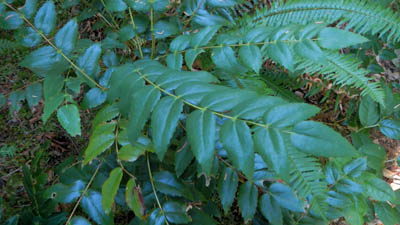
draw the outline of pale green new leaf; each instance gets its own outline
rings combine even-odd
[[[116,196],[123,174],[123,170],[119,167],[117,167],[111,171],[109,176],[102,186],[102,205],[105,212],[108,215],[111,210],[112,206],[114,202],[115,194]]]
[[[321,123],[310,121],[305,121],[299,123],[295,125],[291,134],[291,141],[294,146],[300,150],[304,152],[315,156],[332,157],[353,157],[358,156],[358,153],[350,143],[337,132]]]
[[[246,123],[242,121],[238,121],[226,120],[221,128],[220,133],[220,139],[223,145],[227,152],[229,157],[232,161],[234,166],[242,171],[246,175],[248,179],[252,179],[254,171],[254,152],[253,143],[250,130]]]
[[[56,21],[56,13],[55,6],[53,2],[54,1],[47,1],[46,3],[41,6],[36,15],[34,20],[34,24],[36,28],[42,31],[46,35],[50,34],[52,31],[55,25]]]
[[[70,105],[65,105],[58,109],[57,112],[57,116],[58,120],[65,130],[72,136],[81,135],[80,120],[79,110],[78,110],[77,106],[73,104],[68,104]]]
[[[181,100],[170,97],[164,97],[156,106],[152,114],[151,121],[152,134],[155,151],[157,154],[159,159],[162,160],[166,152],[170,141],[173,135],[178,122],[179,117],[183,107],[183,103]]]
[[[94,130],[94,131],[90,139],[89,144],[86,150],[85,151],[85,158],[83,164],[85,165],[110,147],[114,142],[115,137],[114,132],[116,126],[116,122],[111,122],[109,123],[102,123],[98,125],[97,126]]]
[[[191,146],[194,154],[197,160],[206,174],[210,174],[212,167],[214,157],[216,136],[216,118],[214,114],[209,111],[202,111],[196,110],[189,115],[186,122],[186,126],[188,139]]]

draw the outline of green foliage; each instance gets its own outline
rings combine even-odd
[[[59,182],[41,193],[46,179],[33,182],[32,177],[45,176],[39,168],[24,168],[24,186],[32,204],[31,216],[46,224],[112,224],[118,213],[132,211],[136,215],[129,224],[216,224],[221,221],[220,212],[229,213],[232,207],[239,208],[243,221],[258,224],[317,224],[343,217],[351,224],[363,224],[376,215],[387,224],[399,223],[393,217],[398,214],[398,196],[380,176],[385,160],[385,153],[380,146],[372,143],[368,136],[370,130],[376,128],[389,138],[400,140],[399,95],[393,92],[392,87],[371,78],[365,64],[354,53],[369,45],[393,44],[400,40],[400,18],[387,7],[367,1],[278,1],[270,7],[251,6],[255,14],[244,13],[242,1],[190,0],[179,3],[162,0],[113,0],[66,3],[59,5],[50,0],[42,4],[29,0],[21,10],[4,0],[0,5],[0,28],[14,33],[15,41],[0,41],[0,50],[9,48],[14,43],[29,50],[21,63],[44,80],[0,97],[0,106],[9,100],[11,113],[18,112],[26,99],[29,107],[37,106],[43,95],[44,103],[42,118],[44,123],[56,112],[59,123],[72,136],[82,135],[80,111],[89,109],[96,113],[92,123],[89,144],[80,159],[82,163],[67,166],[58,171]],[[302,77],[319,75],[323,81],[332,85],[331,90],[360,95],[362,100],[349,111],[349,120],[341,126],[353,126],[352,143],[331,127],[316,119],[323,111],[291,93],[305,86]],[[103,19],[97,23],[106,38],[96,42],[78,37],[79,24],[97,15]],[[78,5],[79,15],[75,18],[57,25],[58,15],[73,5]],[[79,215],[51,212],[58,203],[73,204],[81,210]],[[382,57],[392,58],[389,53],[382,52]]]

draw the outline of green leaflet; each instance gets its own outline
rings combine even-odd
[[[69,55],[75,47],[75,43],[77,38],[78,26],[77,21],[76,19],[72,19],[60,29],[57,33],[55,37],[55,44],[58,48],[62,50],[64,54]]]
[[[165,223],[165,219],[160,209],[159,208],[155,208],[157,209],[154,209],[148,218],[148,224],[160,225],[164,225]]]
[[[248,101],[244,101],[236,106],[232,109],[232,114],[237,117],[239,117],[245,119],[256,119],[261,117],[266,111],[267,110],[273,107],[286,103],[283,99],[276,97],[268,96],[264,96],[259,98],[249,99]]]
[[[138,218],[142,219],[146,212],[146,207],[145,209],[144,201],[140,187],[138,187],[133,179],[130,179],[127,184],[126,187],[125,196],[125,200],[128,206],[135,214],[135,216],[140,217]]]
[[[92,127],[95,128],[101,123],[106,122],[118,116],[119,114],[118,108],[114,104],[112,105],[107,105],[102,108],[96,115],[92,122]]]
[[[189,199],[193,199],[193,197],[189,189],[175,176],[171,173],[167,171],[160,171],[162,172],[155,173],[153,177],[156,189],[162,193],[173,196],[185,197]]]
[[[262,63],[262,59],[261,52],[258,46],[252,45],[247,45],[249,46],[244,46],[240,48],[239,53],[240,58],[244,65],[253,70],[254,72],[259,73]]]
[[[47,198],[50,198],[57,202],[67,203],[71,203],[78,199],[81,194],[81,191],[85,188],[85,184],[84,182],[80,180],[76,180],[73,184],[69,185],[65,185],[61,183],[52,186],[45,191],[43,195]]]
[[[116,122],[111,122],[109,123],[102,123],[96,126],[90,139],[89,144],[86,150],[85,151],[85,158],[83,164],[85,165],[110,147],[114,142],[115,137],[114,135],[114,131],[116,126]]]
[[[180,70],[181,70],[183,62],[183,58],[182,54],[174,53],[173,54],[169,54],[166,58],[166,62],[168,66],[169,67],[173,69]],[[193,65],[193,62],[192,63]]]
[[[54,75],[48,76],[45,77],[43,88],[45,104],[44,111],[42,118],[43,122],[46,123],[46,122],[51,115],[58,107],[63,102],[64,98],[63,92],[62,94],[61,91],[62,87],[63,89],[64,83],[64,79],[61,75],[55,74]]]
[[[1,29],[12,30],[19,28],[24,22],[20,16],[15,12],[10,11],[6,11],[8,12],[2,13],[4,15],[0,15],[0,27]]]
[[[171,41],[170,48],[171,51],[182,51],[186,49],[190,44],[192,39],[190,35],[181,35],[175,38],[175,39]]]
[[[115,194],[116,196],[123,174],[123,170],[119,167],[117,167],[111,171],[109,176],[102,186],[102,205],[105,212],[108,215],[111,210],[112,206],[114,202]]]
[[[154,109],[151,119],[151,124],[153,139],[154,147],[159,159],[162,160],[166,152],[170,141],[173,135],[178,122],[179,117],[183,107],[183,103],[181,100],[170,97],[165,97],[161,99]]]
[[[78,58],[77,65],[80,68],[89,76],[93,78],[99,72],[99,68],[98,61],[100,57],[101,53],[101,48],[100,44],[97,43],[92,45],[87,49],[86,50],[84,54]],[[78,74],[82,76],[84,75],[80,73],[79,73]]]
[[[79,216],[74,216],[71,221],[70,224],[71,225],[91,225],[91,224],[88,220],[83,217]]]
[[[107,97],[107,93],[105,92],[104,92],[98,88],[92,88],[87,92],[85,96],[82,104],[84,108],[93,108],[100,105],[105,102]]]
[[[352,145],[347,142],[342,136],[330,128],[320,123],[311,121],[305,121],[299,123],[295,125],[291,134],[291,141],[293,145],[297,148],[302,151],[316,156],[331,157],[354,157],[359,155]]]
[[[399,140],[400,140],[400,121],[398,120],[393,120],[387,119],[389,120],[384,120],[380,123],[379,128],[382,133],[386,136],[392,139]]]
[[[253,184],[251,182],[247,181],[247,182],[241,185],[239,190],[238,199],[239,209],[240,207],[241,213],[243,218],[246,223],[251,220],[254,216],[256,211],[257,205],[258,196],[258,192],[257,187]]]
[[[310,40],[306,39],[302,41],[295,44],[293,48],[294,52],[298,55],[302,57],[307,58],[316,62],[324,62],[327,60],[326,59],[323,52],[317,44]]]
[[[283,135],[288,135],[283,133],[282,133],[276,129],[272,128],[265,129],[263,128],[258,128],[254,136],[254,141],[255,149],[262,157],[272,168],[284,181],[289,181],[290,163],[288,157],[288,153],[286,149],[286,144]]]
[[[216,33],[219,30],[220,26],[207,26],[202,29],[199,32],[195,33],[191,39],[190,45],[193,47],[199,47],[207,45],[212,38]]]
[[[79,216],[74,216],[71,220],[70,224],[68,225],[91,225],[91,224],[86,218]]]
[[[30,19],[36,12],[37,8],[37,0],[26,0],[24,5],[21,10],[26,18]]]
[[[386,152],[384,148],[383,148],[379,145],[371,143],[372,144],[365,144],[363,145],[358,149],[361,154],[362,155],[367,157],[367,163],[368,167],[377,170],[375,171],[380,171],[382,170],[384,166],[384,162],[386,158]]]
[[[216,117],[209,111],[202,111],[196,110],[189,115],[186,122],[186,126],[188,139],[191,146],[194,154],[197,160],[202,167],[203,171],[207,174],[211,173],[213,162],[215,149],[216,133]]]
[[[291,104],[280,105],[273,108],[267,113],[266,112],[265,121],[267,123],[274,127],[281,128],[292,126],[299,122],[306,120],[315,115],[320,111],[319,108],[308,104],[300,103],[289,103]]]
[[[304,211],[304,206],[302,202],[297,198],[292,189],[288,186],[281,183],[274,183],[270,186],[269,191],[273,199],[281,206],[295,212],[299,212],[303,213]]]
[[[36,83],[28,86],[25,91],[25,96],[29,106],[30,107],[36,106],[39,102],[42,96],[42,86],[40,83]],[[0,105],[1,107],[1,103]]]
[[[218,193],[225,213],[226,215],[233,202],[235,197],[238,184],[238,176],[236,172],[232,169],[228,167],[225,167],[223,172],[220,174],[218,188]]]
[[[168,22],[169,21],[159,20],[161,21],[157,21],[157,22],[154,26],[154,34],[157,39],[163,39],[169,37],[178,33],[179,31],[178,27],[177,27],[176,23]]]
[[[289,70],[290,71],[294,71],[294,61],[292,52],[289,46],[286,44],[278,41],[276,44],[268,44],[266,48],[268,56],[273,60],[279,63]]]
[[[213,89],[213,91],[209,93],[204,97],[200,103],[201,106],[208,108],[215,111],[225,111],[230,110],[241,103],[248,101],[254,100],[254,99],[259,97],[259,95],[253,91],[234,89],[229,88],[221,86],[217,89]]]
[[[246,175],[248,179],[252,179],[254,171],[254,152],[253,143],[249,127],[247,126],[245,122],[236,120],[237,121],[226,120],[221,128],[220,133],[220,139],[223,145],[227,152],[229,157],[232,161],[234,166],[242,171]]]
[[[388,204],[384,202],[375,202],[374,207],[376,213],[378,217],[383,223],[385,225],[395,225],[400,223],[400,219],[399,221],[400,216],[399,212],[394,208]]]
[[[72,136],[81,135],[80,120],[79,110],[78,110],[77,106],[73,104],[63,106],[57,110],[57,116],[58,120],[65,130]]]
[[[53,30],[56,22],[56,15],[55,6],[53,2],[54,1],[47,1],[46,3],[41,6],[36,15],[34,19],[34,24],[37,29],[42,30],[45,35],[49,35]]]
[[[23,58],[25,59],[21,62],[21,66],[29,68],[31,70],[41,77],[50,76],[57,75],[55,74],[60,74],[66,70],[69,66],[68,62],[50,46],[45,46],[33,51],[28,55]]]
[[[368,126],[375,125],[378,121],[380,118],[379,106],[378,105],[371,97],[367,96],[363,97],[360,104],[358,114],[359,112],[359,117],[360,121],[363,126]]]
[[[271,224],[276,225],[282,225],[283,223],[282,213],[280,208],[275,200],[271,198],[271,196],[267,194],[264,194],[261,198],[259,204],[259,206],[261,213]]]
[[[186,213],[186,205],[182,203],[173,201],[169,201],[165,203],[164,203],[163,207],[167,220],[173,223],[178,224],[185,224],[191,221],[191,219]]]
[[[187,147],[185,147],[181,150],[176,152],[175,155],[175,167],[176,175],[179,177],[183,174],[186,169],[191,163],[194,157],[192,150]]]
[[[211,215],[207,214],[207,213],[202,211],[198,209],[194,209],[190,211],[190,214],[192,219],[192,223],[190,225],[204,224],[211,225],[216,225],[218,224],[217,221],[214,220]]]
[[[365,171],[367,168],[367,159],[365,158],[359,158],[352,161],[346,165],[344,166],[343,171],[345,174],[351,177],[359,177],[363,171]]]
[[[118,12],[123,11],[127,9],[127,6],[125,2],[121,0],[106,0],[105,3],[105,5],[106,9],[112,12]]]
[[[64,95],[61,93],[56,93],[56,95],[48,98],[46,99],[45,97],[45,102],[44,111],[42,115],[42,119],[45,124],[47,121],[50,117],[53,112],[61,105],[64,100]]]
[[[23,46],[30,47],[34,47],[39,44],[42,39],[42,37],[34,30],[30,27],[23,28],[25,29],[20,30],[20,33],[21,37],[18,37],[18,39]]]
[[[151,113],[158,102],[161,95],[159,90],[153,87],[149,86],[145,86],[139,90],[135,93],[133,95],[131,99],[132,102],[130,119],[128,127],[128,136],[131,144],[135,144],[138,137],[140,136],[141,132]]]
[[[189,50],[185,52],[185,62],[187,67],[191,70],[193,70],[192,66],[197,56],[202,53],[205,52],[203,49],[189,49]]]
[[[80,203],[80,205],[85,213],[87,213],[91,218],[95,222],[100,225],[112,225],[114,224],[113,219],[113,215],[110,213],[109,215],[105,214],[105,213],[102,206],[102,197],[101,193],[97,192],[98,191],[89,190]]]
[[[363,188],[364,186],[364,195],[368,196],[377,201],[383,201],[381,202],[388,201],[395,201],[396,197],[396,195],[393,191],[389,185],[389,184],[373,175],[368,173],[364,173],[362,177],[362,178],[364,182]]]
[[[246,71],[246,67],[245,69],[242,65],[240,65],[236,59],[235,54],[232,48],[230,47],[222,47],[218,48],[214,48],[211,57],[216,67],[220,69],[229,71],[235,74],[239,74]]]
[[[140,137],[134,145],[128,144],[123,146],[119,151],[118,157],[121,160],[132,162],[136,161],[140,156],[145,154],[146,151],[154,151],[151,146],[151,142],[148,138]]]
[[[130,0],[126,1],[129,6],[136,11],[141,12],[146,12],[150,11],[151,6],[148,0],[141,0],[135,1],[137,0]]]
[[[323,48],[332,49],[340,49],[348,47],[354,45],[369,41],[368,39],[358,34],[354,33],[348,31],[330,27],[326,28],[324,28],[319,34],[319,43]]]

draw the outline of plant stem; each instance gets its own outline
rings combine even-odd
[[[149,154],[147,151],[146,153],[147,166],[148,170],[149,176],[153,191],[154,195],[155,195],[156,201],[160,210],[162,213],[164,217],[164,219],[167,225],[169,225],[169,224],[164,211],[162,207],[156,192],[153,179],[150,165]]]
[[[140,57],[143,58],[143,54],[140,42],[139,37],[137,33],[138,32],[134,32],[136,33],[135,35],[137,47],[139,49]],[[135,22],[134,22],[132,13],[130,7],[128,8],[131,21],[133,29],[136,31],[136,27]]]

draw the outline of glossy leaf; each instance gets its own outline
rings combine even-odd
[[[167,55],[166,60],[166,62],[168,66],[169,67],[176,70],[181,70],[183,62],[183,58],[182,54],[173,53],[175,54],[171,54]]]
[[[166,152],[170,141],[173,135],[178,122],[179,117],[183,107],[183,103],[181,100],[170,97],[165,97],[155,106],[151,119],[151,126],[152,130],[154,147],[159,159],[162,160]]]
[[[149,139],[142,137],[140,137],[134,145],[129,144],[122,147],[119,151],[119,152],[118,156],[120,160],[128,161],[129,162],[133,162],[137,160],[140,156],[145,154],[146,151],[151,151],[152,149],[151,143]]]
[[[191,40],[191,46],[194,47],[200,47],[205,45],[209,43],[209,42],[220,28],[220,26],[206,26],[198,32],[194,34]]]
[[[81,192],[85,187],[85,183],[81,180],[76,180],[73,184],[69,185],[65,185],[61,183],[55,184],[45,191],[44,195],[46,198],[50,198],[57,202],[66,203],[71,203],[78,199],[81,194]]]
[[[274,127],[282,128],[285,127],[292,126],[311,117],[315,115],[319,112],[319,108],[314,106],[302,103],[289,103],[291,104],[280,105],[273,108],[266,114],[265,118],[265,122],[272,125]]]
[[[115,122],[110,122],[112,123],[104,123],[100,124],[95,128],[93,133],[90,139],[89,144],[86,150],[85,151],[85,155],[84,164],[86,164],[92,160],[100,154],[109,148],[114,142],[115,136],[114,137],[114,132],[116,124]]]
[[[100,105],[105,102],[107,97],[107,93],[102,91],[98,88],[92,88],[87,92],[85,96],[82,105],[83,103],[84,108],[93,108]]]
[[[209,111],[202,111],[196,110],[189,115],[186,122],[186,126],[188,138],[190,144],[192,148],[194,154],[197,160],[202,167],[203,171],[207,174],[211,173],[213,162],[215,149],[216,133],[216,120],[215,116]]]
[[[61,49],[64,54],[69,55],[75,47],[75,43],[77,38],[78,26],[76,19],[72,19],[60,29],[57,33],[55,37],[55,45],[60,49]]]
[[[253,177],[254,169],[254,152],[253,143],[249,127],[242,121],[238,121],[226,120],[220,130],[220,138],[223,145],[227,152],[229,157],[232,161],[234,166],[239,169],[250,179]]]
[[[82,199],[83,200],[79,203],[85,213],[89,215],[91,219],[100,225],[112,225],[114,224],[112,214],[108,215],[104,212],[102,204],[102,196],[100,192],[90,190]]]
[[[287,44],[280,42],[275,43],[277,44],[273,44],[267,45],[267,53],[269,57],[273,60],[277,62],[282,65],[290,71],[294,71],[294,62],[293,55],[291,51],[291,50]]]
[[[81,135],[80,120],[79,110],[78,109],[76,105],[71,104],[63,106],[57,110],[57,116],[58,120],[65,130],[72,136]]]
[[[192,199],[192,195],[181,181],[177,179],[174,175],[167,171],[163,171],[161,172],[155,173],[153,177],[154,179],[154,183],[156,187],[157,191],[159,191],[165,194],[173,196],[178,196],[185,197],[189,199]]]
[[[282,225],[283,223],[282,213],[280,208],[274,199],[272,199],[270,195],[266,194],[265,194],[261,197],[260,201],[259,206],[261,213],[271,224],[276,225]]]
[[[163,207],[167,220],[173,223],[178,224],[185,224],[191,221],[190,217],[186,214],[186,205],[178,202],[171,201],[164,203]]]
[[[213,61],[217,68],[224,70],[227,70],[237,74],[246,71],[244,67],[240,65],[236,59],[235,54],[232,48],[230,47],[220,47],[222,48],[217,48],[213,49],[213,51],[211,57]]]
[[[294,126],[293,131],[291,135],[291,141],[294,146],[303,152],[317,156],[330,157],[353,157],[358,155],[357,151],[354,148],[348,141],[339,134],[330,128],[320,123],[311,121],[305,121],[301,122]]]
[[[238,176],[236,172],[232,169],[226,166],[224,170],[221,174],[219,179],[218,190],[219,197],[225,213],[226,215],[233,202],[236,195],[236,191],[238,186]]]
[[[258,73],[261,67],[262,61],[261,51],[260,51],[259,47],[258,47],[254,45],[247,45],[249,46],[244,46],[240,48],[239,53],[240,58],[244,65],[251,69],[255,72]]]
[[[281,183],[273,183],[269,188],[269,192],[270,192],[273,199],[281,206],[295,212],[304,212],[304,207],[302,203],[295,195],[292,189],[288,186]]]
[[[105,212],[108,215],[111,210],[112,206],[114,202],[115,194],[116,196],[123,174],[121,167],[117,167],[111,171],[109,176],[102,186],[102,205]]]
[[[361,173],[367,169],[367,159],[365,158],[358,158],[349,163],[345,166],[344,165],[343,172],[347,175],[348,175],[352,177],[357,177],[361,175]]]
[[[258,193],[257,187],[253,184],[251,182],[247,181],[247,182],[241,185],[239,190],[238,199],[239,208],[241,209],[241,213],[243,218],[246,223],[254,217],[256,210],[257,207]]]
[[[101,48],[100,44],[96,44],[91,45],[88,49],[87,48],[83,55],[78,58],[77,65],[79,67],[89,76],[93,78],[96,74],[97,73],[99,68],[98,61],[100,58],[101,52]]]
[[[386,136],[392,139],[399,140],[400,140],[400,121],[398,120],[393,120],[387,119],[389,120],[383,120],[380,124],[379,128],[382,133]]]

